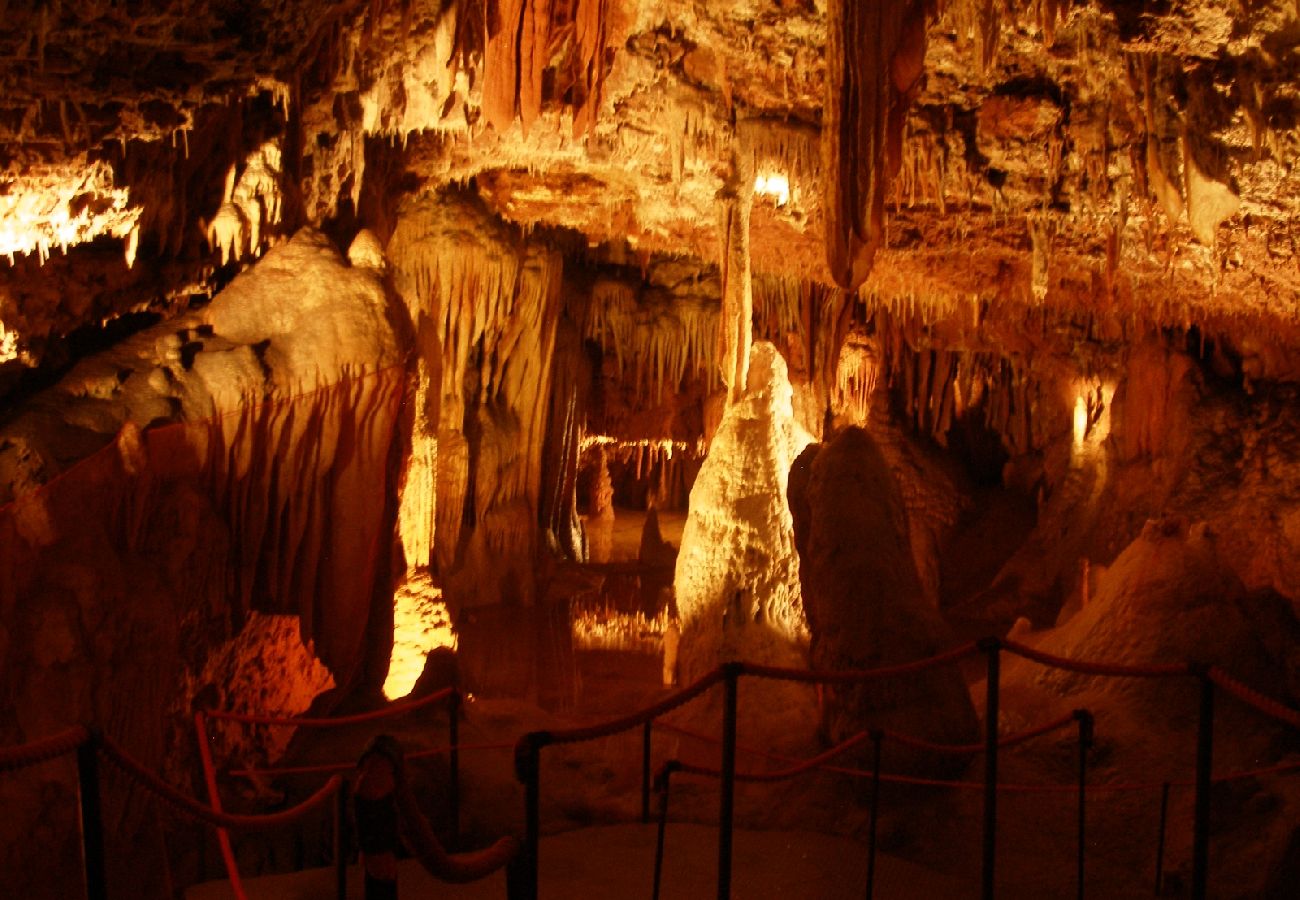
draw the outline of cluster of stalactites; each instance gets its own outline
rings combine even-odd
[[[246,255],[258,255],[266,244],[266,229],[279,224],[281,217],[281,149],[277,139],[262,145],[245,160],[241,173],[233,164],[227,174],[223,201],[212,221],[207,224],[206,233],[210,249],[220,252],[222,264],[239,260]]]
[[[837,366],[832,402],[832,409],[850,424],[861,426],[867,422],[871,408],[871,401],[879,382],[879,367],[872,347],[868,341],[849,339],[842,348]]]
[[[111,167],[103,161],[92,161],[84,154],[63,163],[25,162],[19,170],[0,173],[9,184],[7,190],[0,191],[0,252],[12,265],[17,254],[36,254],[43,263],[56,248],[66,252],[69,247],[105,234],[127,241],[127,263],[133,262],[140,208],[131,205],[128,189],[117,187]]]
[[[531,245],[484,218],[472,219],[474,228],[465,227],[472,214],[453,201],[435,200],[414,204],[403,211],[388,248],[398,289],[408,304],[413,322],[429,321],[437,337],[438,403],[436,430],[436,522],[431,540],[440,567],[445,573],[455,566],[466,504],[471,503],[483,547],[491,553],[515,554],[533,542],[539,500],[552,361],[559,313],[563,256],[539,245]]]
[[[716,349],[718,344],[719,306],[702,298],[650,299],[626,282],[603,279],[595,283],[585,334],[613,356],[620,379],[630,377],[640,397],[662,402],[665,388],[670,392],[677,391],[688,377],[702,379],[710,391],[717,383],[718,372]]]
[[[703,436],[692,443],[668,438],[616,438],[610,435],[585,435],[580,443],[583,454],[593,448],[600,448],[598,452],[604,453],[606,459],[613,458],[625,464],[633,466],[638,480],[657,466],[666,466],[676,458],[684,456],[702,458],[707,450]]]
[[[542,111],[547,70],[553,68],[556,82],[552,89],[559,97],[568,94],[573,111],[575,132],[584,133],[593,125],[603,96],[606,50],[616,41],[612,14],[618,10],[616,0],[502,0],[489,6],[482,20],[486,28],[483,53],[483,113],[487,121],[503,133],[518,116],[525,134]],[[460,15],[466,15],[465,7],[475,5],[462,2]]]
[[[915,431],[932,436],[941,446],[946,446],[948,433],[955,421],[975,411],[982,411],[983,425],[999,436],[1005,449],[1014,456],[1045,447],[1052,423],[1038,413],[1050,407],[1046,386],[1023,361],[990,352],[917,348],[909,340],[905,329],[893,324],[888,317],[876,317],[883,373],[887,386],[901,398],[904,416]]]

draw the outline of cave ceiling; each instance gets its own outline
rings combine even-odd
[[[594,260],[634,264],[659,255],[719,259],[719,194],[738,168],[760,180],[749,222],[753,272],[827,284],[821,126],[826,98],[827,4],[821,0],[712,3],[677,0],[253,0],[104,0],[60,3],[8,0],[0,40],[0,314],[10,347],[38,351],[42,338],[134,310],[174,306],[255,257],[265,242],[305,224],[391,232],[398,196],[456,185],[509,223],[580,231]],[[1243,0],[915,0],[925,12],[925,65],[902,124],[898,169],[887,190],[885,234],[863,294],[944,308],[1049,308],[1078,316],[1138,317],[1173,326],[1238,323],[1279,333],[1297,317],[1296,247],[1300,3]]]

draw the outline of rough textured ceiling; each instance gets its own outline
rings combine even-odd
[[[73,3],[7,2],[0,42],[0,251],[17,259],[0,277],[0,319],[25,342],[201,288],[223,260],[210,226],[232,189],[222,179],[271,138],[283,152],[276,217],[253,188],[265,221],[238,239],[251,244],[304,223],[369,225],[384,235],[396,193],[471,181],[490,209],[518,224],[563,226],[625,251],[718,258],[717,194],[738,158],[758,174],[788,177],[789,201],[758,194],[751,221],[754,271],[826,282],[819,126],[825,94],[826,7],[822,0],[745,0],[726,4],[669,0],[372,0],[368,2],[103,0]],[[866,292],[952,311],[994,302],[1059,308],[1067,314],[1227,327],[1290,324],[1300,283],[1292,227],[1300,191],[1291,164],[1297,148],[1299,10],[1293,0],[924,0],[928,11],[926,71],[904,128],[902,166],[890,193],[887,237]],[[147,275],[104,262],[103,240],[84,249],[86,262],[41,269],[25,258],[105,235],[149,262]],[[57,297],[33,285],[59,271]]]

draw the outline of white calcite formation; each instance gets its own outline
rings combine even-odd
[[[807,635],[800,590],[791,516],[785,495],[790,465],[811,439],[796,426],[785,362],[770,344],[758,341],[751,350],[748,388],[738,402],[727,409],[691,492],[690,507],[676,564],[675,590],[682,621],[682,661],[688,678],[696,677],[726,659],[787,662],[802,655]]]

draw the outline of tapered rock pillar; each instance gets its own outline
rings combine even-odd
[[[720,233],[720,267],[722,286],[722,311],[719,326],[719,357],[722,379],[727,388],[728,405],[736,402],[745,391],[752,339],[753,304],[749,246],[749,227],[753,193],[753,173],[748,154],[736,150],[733,154],[731,175],[719,195]]]

